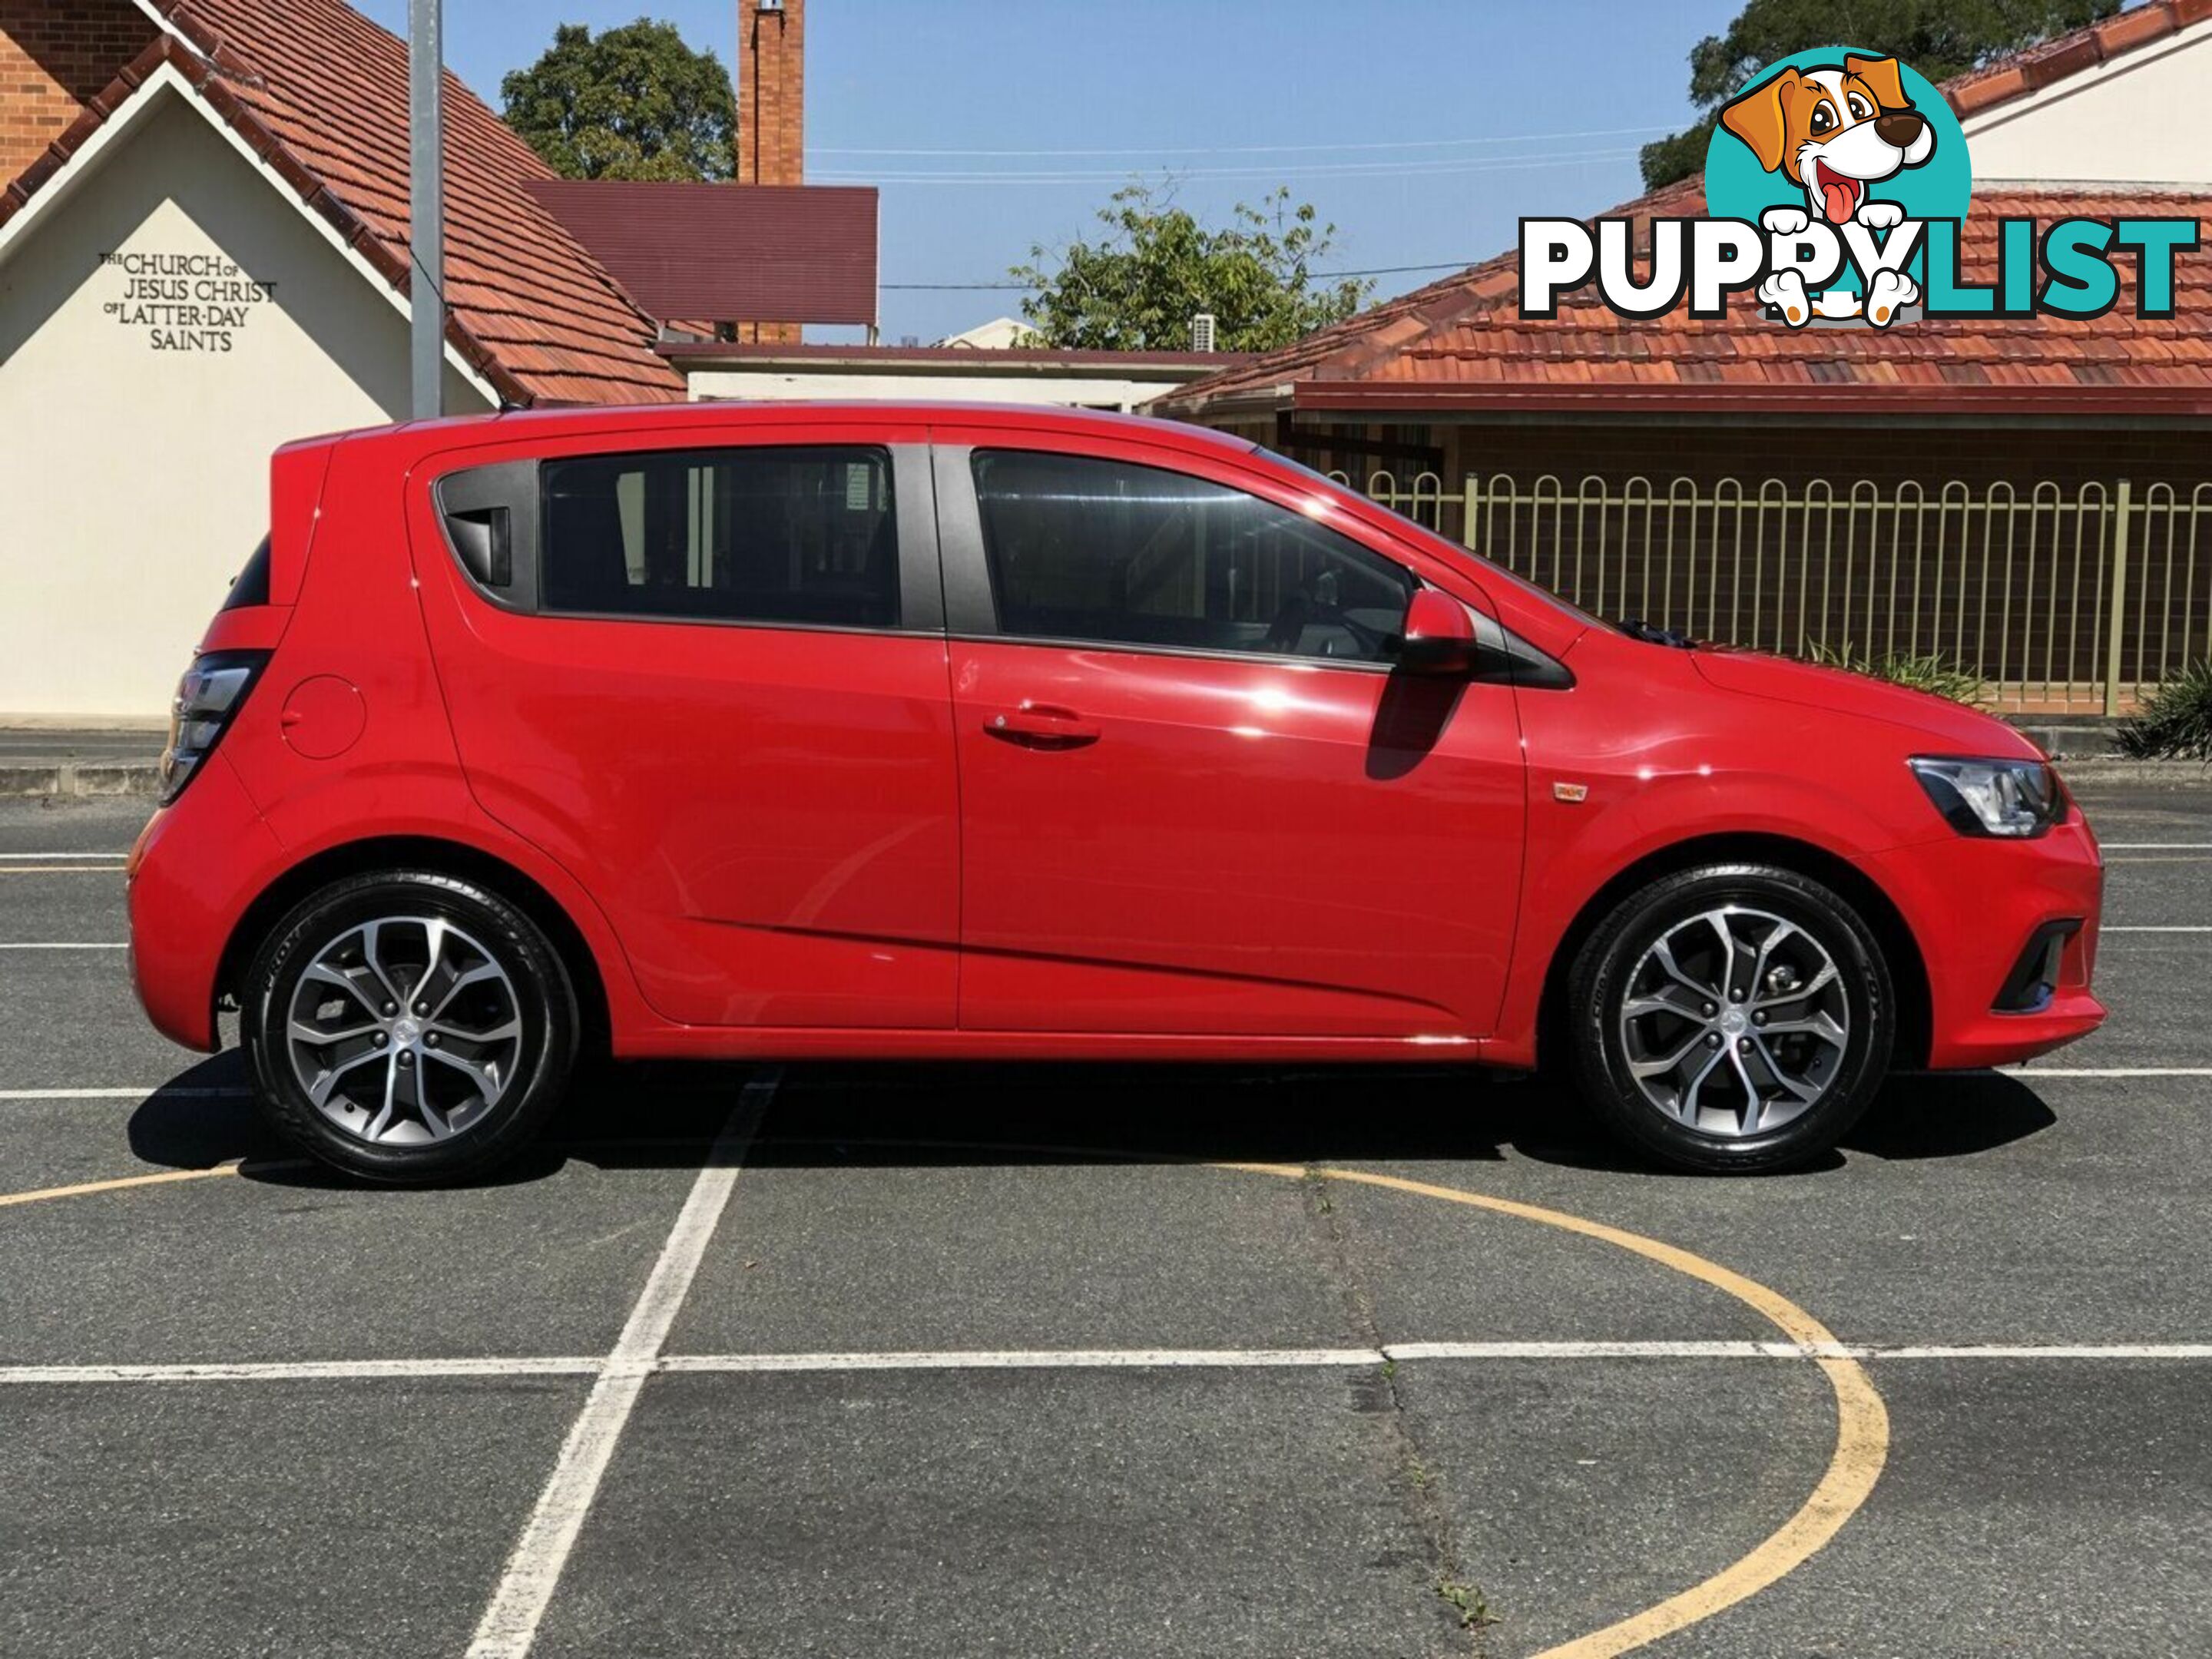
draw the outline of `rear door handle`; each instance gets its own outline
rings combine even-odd
[[[1018,708],[999,711],[988,718],[984,727],[988,734],[1007,741],[1035,748],[1060,749],[1084,746],[1099,740],[1101,729],[1073,710],[1064,707],[1024,701]]]

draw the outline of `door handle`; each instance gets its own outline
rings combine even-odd
[[[1071,709],[1059,706],[1025,702],[1017,708],[1002,710],[987,718],[984,729],[988,735],[1029,747],[1052,749],[1076,748],[1098,741],[1101,729]]]

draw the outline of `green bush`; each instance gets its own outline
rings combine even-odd
[[[2123,753],[2131,757],[2148,759],[2194,759],[2212,763],[2212,659],[2205,659],[2185,669],[2180,676],[2160,684],[2142,701],[2136,714],[2121,723],[2117,738]]]
[[[1858,653],[1849,641],[1836,648],[1821,642],[1814,646],[1811,658],[1816,663],[1863,674],[1972,706],[1980,701],[1984,689],[1980,678],[1939,653],[1919,654],[1886,653],[1876,659]]]

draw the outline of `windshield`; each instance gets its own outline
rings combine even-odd
[[[1255,442],[1252,447],[1254,453],[1264,453],[1318,483],[1332,494],[1385,514],[1407,537],[1442,556],[1474,561],[1481,566],[1484,580],[1498,581],[1563,611],[1588,627],[1613,627],[1559,596],[1522,577],[1384,503],[1349,489],[1345,483],[1291,457]]]

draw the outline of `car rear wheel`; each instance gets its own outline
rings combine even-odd
[[[1751,863],[1710,866],[1668,876],[1620,902],[1584,944],[1571,974],[1571,1060],[1578,1089],[1603,1123],[1647,1153],[1680,1169],[1718,1172],[1768,1170],[1801,1164],[1831,1149],[1867,1109],[1887,1068],[1895,1022],[1893,990],[1879,945],[1862,917],[1834,890],[1795,871]]]
[[[535,922],[504,898],[469,881],[430,872],[391,871],[350,877],[317,893],[294,909],[262,945],[246,976],[240,1020],[259,1105],[281,1133],[320,1159],[366,1179],[403,1183],[453,1180],[486,1170],[524,1146],[559,1099],[574,1063],[579,1022],[574,994],[558,954]]]

